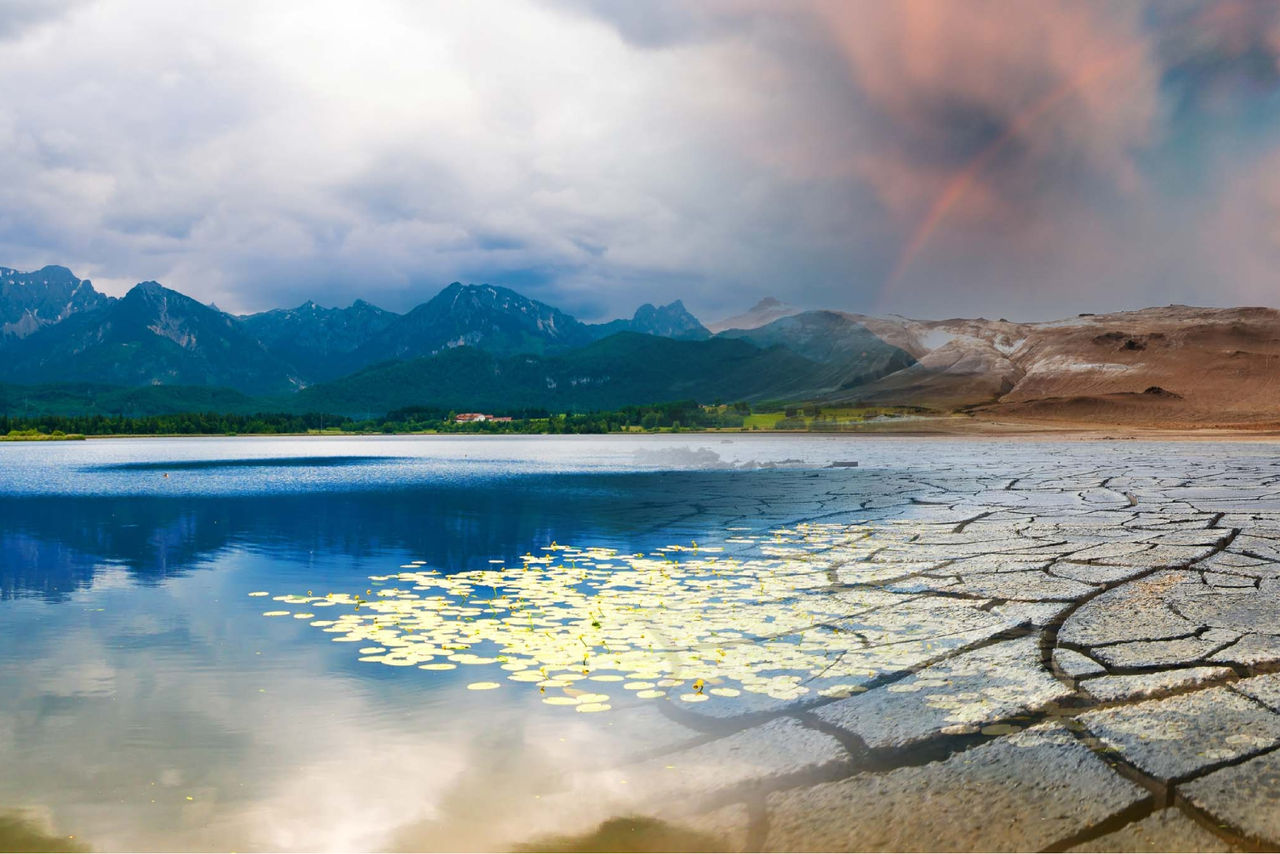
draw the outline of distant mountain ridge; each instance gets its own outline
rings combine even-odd
[[[326,308],[309,301],[293,309],[279,309],[240,317],[239,321],[267,350],[291,365],[302,376],[315,380],[332,379],[350,372],[358,350],[372,338],[383,332],[400,318],[398,314],[382,309],[363,300],[357,300],[346,308]]]
[[[283,393],[301,386],[291,366],[271,354],[232,317],[154,282],[144,282],[131,289],[125,296],[94,309],[76,312],[61,322],[47,326],[4,348],[3,381],[28,383],[83,382],[125,386],[170,385],[227,386],[251,394]]]
[[[664,306],[642,305],[631,318],[589,325],[554,307],[499,286],[454,283],[404,315],[388,311],[359,299],[347,308],[325,308],[309,300],[298,307],[235,317],[153,282],[140,283],[119,300],[101,294],[60,266],[33,272],[0,271],[5,299],[0,305],[9,333],[0,337],[0,382],[15,386],[77,384],[79,396],[92,402],[138,399],[85,389],[152,386],[223,387],[240,394],[277,396],[362,371],[372,365],[429,358],[457,349],[476,349],[497,357],[550,356],[572,352],[623,332],[690,341],[705,341],[711,335],[679,300]],[[51,394],[65,410],[72,400]]]
[[[674,399],[803,402],[822,406],[903,405],[1015,418],[1206,424],[1280,419],[1280,311],[1267,308],[1218,309],[1172,306],[1037,322],[960,318],[933,320],[797,309],[767,298],[715,335],[677,300],[665,306],[643,305],[629,318],[589,325],[556,308],[497,285],[455,283],[403,315],[358,300],[346,308],[325,308],[312,303],[237,318],[154,282],[140,283],[119,300],[102,294],[61,266],[24,273],[0,267],[0,409],[160,412],[194,406],[271,410],[324,409],[345,414],[383,412],[407,406],[589,409]]]
[[[647,303],[639,307],[631,319],[621,319],[589,326],[597,339],[620,332],[634,332],[681,340],[701,340],[711,337],[711,332],[687,310],[680,299],[664,306],[656,306]]]
[[[453,282],[430,300],[394,320],[355,351],[353,360],[361,366],[391,359],[409,359],[432,355],[447,349],[467,346],[502,355],[551,352],[585,345],[591,342],[592,336],[587,326],[560,310],[503,287]]]
[[[0,267],[0,383],[84,383],[117,385],[224,385],[246,394],[277,394],[318,382],[329,381],[381,362],[421,358],[459,347],[477,348],[499,356],[563,353],[624,330],[697,341],[710,335],[679,301],[664,306],[642,305],[632,318],[589,325],[554,307],[499,286],[455,283],[403,315],[357,300],[346,308],[327,308],[308,301],[299,306],[236,317],[155,283],[141,283],[120,300],[104,295],[63,267],[50,266],[28,274]]]
[[[749,330],[764,326],[782,318],[801,313],[802,309],[785,304],[773,297],[764,297],[745,313],[720,320],[708,325],[709,330],[716,334],[733,329]]]

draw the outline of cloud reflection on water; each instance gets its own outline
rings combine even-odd
[[[54,833],[84,835],[95,848],[275,849],[484,848],[581,828],[580,822],[601,821],[626,792],[598,791],[597,816],[580,804],[558,813],[537,794],[579,786],[578,778],[619,755],[667,741],[676,727],[652,709],[632,711],[625,729],[579,720],[530,698],[501,700],[463,690],[457,680],[415,672],[408,678],[352,663],[342,645],[318,644],[305,622],[264,620],[250,590],[326,584],[363,589],[370,574],[390,572],[413,558],[447,571],[484,567],[554,540],[598,542],[635,550],[740,524],[790,518],[798,506],[781,498],[794,490],[797,472],[651,471],[540,473],[486,461],[482,478],[459,479],[456,459],[433,479],[421,473],[436,464],[422,460],[405,482],[368,487],[275,492],[256,466],[209,472],[194,467],[141,495],[127,483],[159,476],[156,468],[74,474],[86,465],[145,464],[146,443],[88,444],[55,466],[32,450],[30,478],[79,485],[56,496],[0,487],[0,595],[6,632],[0,642],[0,765],[17,770],[0,781],[0,806],[43,809]],[[280,443],[238,440],[156,444],[165,464],[205,456],[242,460]],[[450,453],[500,456],[504,445],[452,443]],[[241,479],[252,489],[227,493],[225,477]],[[755,442],[742,457],[774,456]],[[382,459],[353,469],[384,471]],[[867,473],[832,475],[852,484]],[[0,480],[26,477],[11,466]],[[507,806],[494,817],[495,792]]]

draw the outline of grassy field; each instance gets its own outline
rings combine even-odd
[[[34,430],[15,430],[0,436],[0,441],[49,441],[84,440],[85,436],[81,434],[69,434],[58,431],[51,433],[44,433]]]
[[[837,430],[856,427],[871,421],[881,421],[930,414],[922,409],[905,407],[851,407],[847,408],[798,409],[757,412],[745,417],[743,430],[784,430],[807,431]]]

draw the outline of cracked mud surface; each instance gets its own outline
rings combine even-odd
[[[795,573],[804,596],[849,603],[847,615],[810,628],[843,632],[846,664],[888,648],[851,697],[807,696],[785,702],[692,709],[664,701],[641,711],[618,709],[617,727],[657,707],[667,718],[667,741],[549,798],[586,798],[614,810],[646,813],[715,834],[734,850],[1268,850],[1280,847],[1280,506],[1280,463],[1263,454],[1202,453],[1166,466],[1159,446],[1049,455],[1014,452],[993,443],[988,456],[949,466],[944,454],[903,471],[772,475],[777,501],[762,496],[763,534],[781,530],[786,559],[776,571]],[[814,524],[845,527],[849,535],[807,545],[794,533]],[[764,538],[738,546],[744,556],[762,551]],[[717,500],[710,495],[688,513],[690,522]]]

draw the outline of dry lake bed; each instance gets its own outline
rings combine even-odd
[[[1269,444],[667,436],[590,438],[118,441],[0,448],[0,830],[100,849],[437,849],[620,844],[597,831],[657,839],[665,847],[768,850],[1250,850],[1280,843],[1280,454]]]

